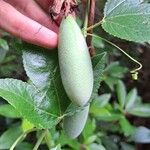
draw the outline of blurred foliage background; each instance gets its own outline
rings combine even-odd
[[[131,62],[128,58],[121,53],[115,48],[104,41],[94,38],[92,40],[94,46],[97,54],[104,52],[107,52],[106,68],[103,74],[103,80],[99,89],[99,95],[92,103],[90,110],[90,114],[85,129],[78,139],[70,140],[65,136],[63,132],[60,132],[61,124],[51,130],[47,137],[48,137],[49,147],[56,147],[52,150],[59,150],[59,143],[63,149],[74,150],[150,150],[150,118],[150,91],[149,93],[150,85],[150,47],[149,43],[138,43],[128,42],[109,35],[100,28],[98,28],[93,31],[96,35],[100,35],[114,43],[123,49],[129,54],[143,64],[143,68],[139,73],[139,78],[137,81],[133,81],[129,72],[133,68],[135,64]],[[15,47],[15,42],[21,42],[13,37],[1,31],[0,46],[0,78],[13,78],[27,81],[27,77],[23,68],[22,59],[22,52]],[[0,150],[9,149],[16,139],[22,132],[22,130],[30,129],[30,124],[27,120],[22,120],[17,112],[1,98],[0,99]],[[17,150],[28,150],[32,149],[37,137],[39,136],[39,132],[33,132],[27,136],[26,140],[17,146]],[[96,23],[103,15],[103,7],[106,1],[97,1],[96,7],[95,20]],[[79,22],[82,26],[83,9],[80,5],[78,13],[80,17]],[[44,143],[40,146],[41,150],[46,150],[47,148]]]

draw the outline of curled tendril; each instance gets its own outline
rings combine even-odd
[[[130,71],[131,75],[133,80],[137,80],[138,78],[138,71],[142,69],[142,64],[138,61],[125,52],[125,51],[113,43],[104,38],[100,37],[96,35],[87,33],[87,35],[92,36],[96,38],[102,39],[104,41],[108,43],[113,46],[119,50],[131,60],[137,64],[139,65],[139,67]]]

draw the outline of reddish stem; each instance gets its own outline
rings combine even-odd
[[[96,0],[90,0],[90,7],[88,19],[88,27],[93,25],[94,23],[95,12],[95,8]],[[91,56],[94,56],[95,54],[95,50],[93,46],[92,45],[92,38],[93,37],[89,36],[87,38],[87,43],[89,47],[89,49]],[[92,29],[87,32],[91,34],[93,33],[93,29]]]

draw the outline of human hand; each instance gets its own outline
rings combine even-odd
[[[58,27],[51,19],[48,15],[47,13],[48,13],[49,6],[51,6],[53,0],[0,0],[0,28],[19,38],[23,39],[23,40],[33,44],[47,48],[55,48],[57,45],[57,41],[58,37],[57,35],[58,31]]]

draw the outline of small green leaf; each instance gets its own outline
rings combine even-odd
[[[150,117],[150,104],[139,104],[141,105],[137,105],[133,107],[133,108],[128,110],[127,112],[130,114],[140,117]]]
[[[97,38],[94,36],[93,35],[92,40],[93,46],[97,48],[104,48],[105,46],[102,40],[103,39]],[[97,36],[97,35],[96,34],[96,36]]]
[[[104,77],[104,81],[113,92],[114,90],[114,85],[116,85],[118,81],[118,78],[114,77],[109,76],[111,77],[108,76],[107,78],[107,75],[105,79]]]
[[[97,136],[98,135],[94,135],[87,137],[87,138],[84,143],[84,144],[88,145],[94,142],[95,140],[96,142]]]
[[[61,150],[61,148],[60,144],[55,147],[49,150]]]
[[[131,109],[134,105],[137,98],[137,90],[136,89],[132,89],[128,94],[126,98],[125,110],[127,110]]]
[[[107,55],[104,51],[104,53],[99,54],[94,57],[93,57],[92,61],[94,73],[94,81],[93,92],[91,98],[92,101],[94,97],[95,98],[96,95],[97,97],[97,93],[100,86],[100,82],[101,82],[103,78],[103,74],[102,76],[104,70],[106,59],[106,55]]]
[[[118,121],[122,116],[122,114],[108,111],[107,109],[103,108],[102,109],[96,110],[91,110],[91,112],[98,120],[107,121]]]
[[[0,115],[11,118],[20,118],[20,114],[16,111],[14,107],[8,104],[3,104],[5,105],[0,105]]]
[[[98,144],[94,143],[93,142],[90,146],[89,144],[89,150],[106,150],[103,145]]]
[[[0,63],[3,62],[4,59],[9,49],[9,47],[7,43],[7,41],[5,41],[5,40],[0,38]]]
[[[88,138],[88,137],[93,135],[96,128],[96,123],[94,119],[93,120],[89,119],[88,119],[85,126],[83,132],[82,130],[82,134],[85,140],[86,139]]]
[[[114,133],[119,132],[119,134],[121,130],[119,125],[118,124],[117,126],[115,121],[110,122],[108,121],[103,121],[99,122],[99,127],[98,128],[102,131],[104,131],[108,133],[109,132]],[[103,133],[102,132],[102,134],[103,134]]]
[[[22,134],[21,127],[17,125],[15,125],[15,126],[10,128],[6,131],[0,136],[0,150],[9,149],[19,136]]]
[[[110,114],[112,115],[108,115],[104,116],[106,115],[102,116],[100,116],[96,119],[104,121],[108,121],[112,122],[113,121],[117,121],[122,117],[121,114]]]
[[[148,128],[144,127],[138,127],[134,132],[131,137],[131,139],[137,143],[150,143],[150,130]]]
[[[135,146],[133,146],[133,145],[122,142],[121,143],[121,150],[135,150]]]
[[[18,145],[17,146],[15,149],[16,150],[33,150],[33,145],[26,142],[23,142]]]
[[[2,63],[3,62],[5,57],[7,53],[7,51],[1,48],[0,49],[0,63]]]
[[[90,114],[91,112],[94,116],[99,117],[104,117],[111,116],[111,113],[109,112],[110,111],[105,108],[93,107],[90,108]]]
[[[120,79],[117,84],[117,95],[120,106],[123,108],[125,104],[126,98],[126,88],[124,84]]]
[[[72,148],[74,150],[79,150],[80,148],[80,143],[75,139],[73,140],[67,137],[64,132],[61,132],[61,133],[57,142],[58,143],[60,143],[62,147],[66,145],[69,145],[70,149]]]
[[[102,142],[106,149],[107,150],[119,150],[118,145],[119,144],[115,142],[116,140],[115,139],[111,137],[106,136],[102,138]]]
[[[5,49],[3,50],[8,51],[9,49],[9,47],[7,41],[1,38],[0,39],[0,48]]]
[[[125,136],[128,136],[132,134],[134,130],[134,128],[130,123],[125,117],[122,117],[119,121],[121,128]]]
[[[118,78],[123,78],[125,73],[126,73],[128,69],[125,67],[121,66],[119,62],[115,61],[117,62],[113,62],[108,66],[107,66],[105,70],[106,74],[108,74],[110,76]]]
[[[104,30],[113,35],[123,39],[130,40],[128,41],[143,42],[150,41],[150,4],[142,3],[140,3],[140,0],[108,0],[108,1],[105,6],[103,23],[102,24],[102,28],[103,26]]]
[[[108,103],[111,97],[111,94],[103,94],[99,96],[93,100],[92,105],[91,104],[92,109],[97,108],[101,108],[106,106]],[[95,108],[93,108],[93,107],[94,107]]]

